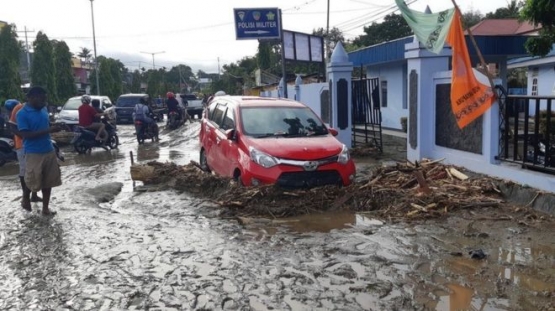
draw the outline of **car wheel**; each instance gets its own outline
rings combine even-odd
[[[200,158],[199,156],[200,162],[200,166],[202,170],[207,172],[211,172],[210,168],[208,164],[206,156],[205,151],[204,149],[201,149],[200,154]]]

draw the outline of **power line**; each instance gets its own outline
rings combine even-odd
[[[340,29],[344,32],[348,32],[358,28],[364,27],[365,26],[380,19],[385,15],[393,13],[399,10],[396,4],[387,8],[375,13],[363,15],[357,18],[346,21],[335,26]],[[406,4],[409,5],[414,3],[419,0],[411,0]]]

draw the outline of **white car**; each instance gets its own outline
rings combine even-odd
[[[81,102],[81,96],[77,96],[69,99],[68,100],[61,109],[57,117],[57,122],[62,122],[70,126],[79,124],[79,118],[78,109],[82,103]],[[100,108],[104,110],[113,106],[108,96],[97,96],[91,95],[91,100],[97,99],[100,100]]]

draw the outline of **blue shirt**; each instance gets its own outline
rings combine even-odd
[[[18,129],[20,131],[32,132],[44,130],[50,128],[49,115],[45,106],[40,110],[35,109],[28,104],[24,104],[26,105],[17,113],[16,117]],[[30,138],[24,138],[23,145],[25,153],[34,153],[43,154],[48,153],[54,150],[51,140],[51,135],[48,133],[41,136]]]

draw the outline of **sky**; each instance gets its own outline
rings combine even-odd
[[[190,65],[195,73],[199,70],[216,74],[219,67],[247,56],[255,55],[258,44],[256,40],[235,40],[233,8],[277,7],[283,11],[283,28],[287,30],[309,33],[316,28],[327,26],[327,3],[330,3],[330,28],[339,27],[347,38],[353,38],[363,33],[363,27],[396,10],[395,0],[155,0],[94,0],[93,5],[97,54],[118,59],[132,70],[143,67],[152,69],[154,52],[154,66],[158,68],[164,66],[168,68],[178,64]],[[16,24],[21,40],[25,39],[24,28],[32,32],[27,33],[30,46],[38,31],[43,31],[51,39],[64,40],[75,55],[83,46],[93,50],[93,33],[91,13],[91,1],[85,0],[0,0],[0,21]],[[485,14],[507,6],[507,0],[458,0],[457,3],[463,12],[471,10]],[[451,0],[406,0],[411,9],[424,11],[428,4],[433,13],[453,6]]]

